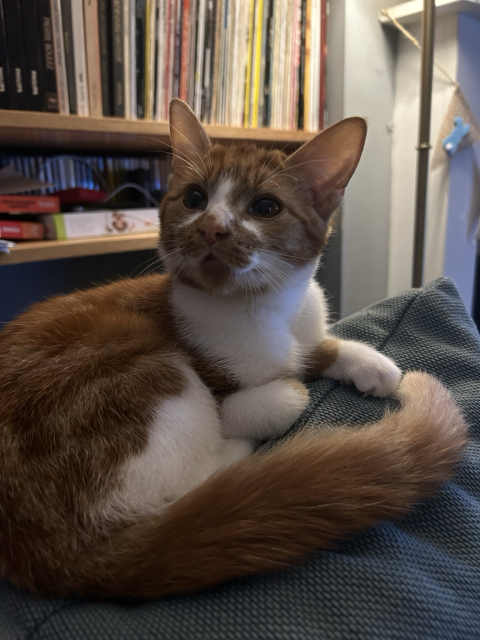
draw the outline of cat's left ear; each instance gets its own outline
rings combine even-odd
[[[170,133],[173,155],[173,167],[175,172],[181,172],[187,169],[189,165],[198,165],[199,158],[207,152],[210,146],[210,141],[204,129],[194,113],[186,103],[176,98],[170,102]]]
[[[338,207],[342,200],[344,191],[358,164],[364,147],[367,129],[366,121],[359,117],[352,117],[341,121],[321,132],[288,158],[285,166],[302,174],[310,184],[316,210],[321,217],[326,220]]]

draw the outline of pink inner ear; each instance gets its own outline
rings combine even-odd
[[[358,164],[364,146],[366,134],[366,122],[363,118],[353,117],[344,120],[323,131],[304,145],[287,160],[286,166],[302,174],[310,184],[316,209],[320,216],[326,219],[340,205],[344,191]]]
[[[203,127],[194,113],[187,104],[178,99],[174,99],[170,104],[170,132],[174,162],[174,167],[176,171],[183,170],[187,168],[190,163],[198,163],[198,158],[206,153],[210,145],[210,141]]]

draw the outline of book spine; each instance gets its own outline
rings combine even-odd
[[[154,36],[152,26],[152,7],[155,3],[155,0],[146,0],[146,7],[145,11],[146,19],[146,27],[145,48],[143,54],[145,58],[145,94],[144,98],[145,110],[145,119],[150,120],[152,118],[150,97],[151,93],[152,77],[152,62],[150,54],[152,39]]]
[[[89,116],[89,107],[88,84],[85,44],[85,32],[84,25],[83,2],[77,0],[72,3],[72,24],[76,24],[73,33],[73,45],[75,65],[75,78],[77,102],[77,113],[81,116]]]
[[[136,67],[136,0],[127,0],[129,8],[129,36],[130,40],[129,45],[129,53],[130,57],[129,64],[130,86],[130,111],[132,120],[137,118],[137,90],[136,86],[137,82],[136,77],[137,72]]]
[[[202,79],[203,72],[203,68],[205,28],[205,18],[206,0],[199,0],[198,19],[198,26],[196,48],[195,86],[194,107],[194,111],[199,119],[201,116],[202,90],[203,84]]]
[[[70,114],[67,74],[63,38],[63,33],[62,18],[60,0],[50,0],[51,4],[52,25],[53,29],[54,50],[57,84],[57,90],[59,109],[60,113],[66,115]]]
[[[0,109],[13,109],[14,106],[9,72],[8,55],[2,3],[0,1]]]
[[[183,4],[182,0],[176,0],[175,23],[175,37],[174,60],[174,72],[173,93],[172,97],[178,97],[180,89],[181,60],[182,44],[182,12]]]
[[[327,31],[327,0],[321,0],[321,14],[320,37],[320,79],[319,104],[320,105],[319,112],[319,130],[324,129],[325,109],[325,100],[326,86],[325,82],[326,70],[327,40],[326,41]]]
[[[297,125],[298,129],[303,129],[305,125],[304,120],[304,95],[305,73],[305,52],[306,18],[306,0],[302,0],[301,5],[300,37],[300,56],[298,74],[298,90]]]
[[[123,45],[124,75],[125,107],[125,118],[130,119],[132,118],[131,90],[131,83],[130,64],[131,60],[130,49],[131,45],[130,32],[130,4],[129,0],[122,0],[123,22],[123,32],[122,39]]]
[[[189,37],[189,50],[188,69],[187,80],[187,98],[186,102],[191,106],[194,104],[195,82],[195,73],[196,51],[196,45],[198,21],[197,22],[198,4],[198,0],[190,0],[190,16],[189,20],[190,24]],[[226,0],[221,0],[222,4]]]
[[[41,54],[42,90],[43,88],[43,111],[58,113],[59,109],[59,104],[57,88],[57,77],[56,70],[51,7],[50,0],[36,0],[36,15],[38,24]]]
[[[310,85],[311,63],[311,12],[312,0],[306,0],[306,9],[305,40],[305,61],[304,84],[304,127],[306,130],[310,130]]]
[[[250,100],[252,72],[253,43],[254,37],[255,9],[255,0],[250,0],[249,24],[248,33],[247,58],[246,79],[246,86],[244,102],[244,126],[248,126],[250,121]]]
[[[137,117],[143,119],[145,116],[145,57],[146,35],[146,9],[145,0],[137,0],[136,7],[136,84],[137,106]]]
[[[99,25],[98,20],[98,0],[84,0],[85,43],[88,84],[89,106],[90,115],[94,117],[101,117],[103,113],[102,100],[101,72],[100,59]]]
[[[75,64],[73,36],[72,7],[72,0],[60,0],[61,8],[61,15],[63,39],[63,46],[68,89],[69,109],[71,114],[77,114],[77,94],[76,87]]]
[[[202,92],[201,115],[202,122],[209,122],[209,105],[211,101],[211,62],[213,54],[214,32],[214,4],[213,0],[207,0],[205,23],[205,35],[204,58],[202,74],[203,81]]]
[[[115,117],[125,117],[125,96],[124,73],[123,38],[123,11],[122,0],[112,0],[112,35],[113,83],[113,112]]]
[[[158,121],[167,120],[167,115],[164,110],[164,93],[165,71],[165,60],[164,51],[166,39],[165,29],[166,27],[166,3],[160,0],[157,0],[158,10],[157,52],[156,73],[156,108],[155,119]]]
[[[179,96],[183,101],[187,101],[187,79],[189,68],[188,62],[189,56],[190,32],[190,0],[183,0],[182,19],[182,27],[181,60],[180,77]]]
[[[13,240],[17,239],[28,240],[40,240],[44,238],[45,230],[43,223],[33,222],[25,222],[0,220],[0,237]]]
[[[220,53],[221,47],[222,20],[223,14],[223,2],[215,2],[215,23],[214,46],[214,52],[212,62],[212,95],[210,121],[213,124],[218,123],[219,86]]]
[[[29,94],[29,98],[30,108],[35,111],[42,111],[44,102],[42,94],[41,77],[41,64],[40,45],[37,18],[35,7],[30,0],[20,0],[26,64],[26,78]]]
[[[14,107],[19,110],[28,110],[32,108],[30,103],[26,71],[26,62],[19,0],[3,0],[3,12],[5,27],[11,86],[13,87]]]
[[[100,57],[101,86],[102,90],[102,105],[103,115],[108,117],[113,115],[112,96],[111,58],[111,17],[109,0],[98,0],[98,15],[99,35]]]
[[[255,25],[255,38],[254,63],[252,77],[252,90],[251,119],[251,124],[254,128],[258,128],[259,116],[259,103],[260,81],[261,63],[263,26],[263,0],[258,0],[256,8]]]
[[[151,91],[152,109],[152,119],[156,119],[157,109],[157,98],[156,83],[158,75],[159,50],[160,48],[160,35],[159,31],[160,19],[160,4],[159,0],[154,0],[153,17],[154,22],[153,31],[152,54],[152,87]]]

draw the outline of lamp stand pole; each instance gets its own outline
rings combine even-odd
[[[421,70],[420,99],[419,130],[418,144],[415,222],[414,250],[413,263],[412,286],[416,288],[422,286],[424,251],[425,225],[427,202],[428,172],[429,162],[431,109],[432,95],[433,69],[435,29],[435,0],[423,0],[424,6],[422,24],[422,47]]]

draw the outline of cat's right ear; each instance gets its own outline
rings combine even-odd
[[[204,129],[194,113],[186,103],[179,99],[175,98],[170,102],[170,133],[173,156],[173,168],[176,173],[184,171],[193,165],[194,167],[198,166],[200,157],[207,153],[210,146],[210,141]]]

